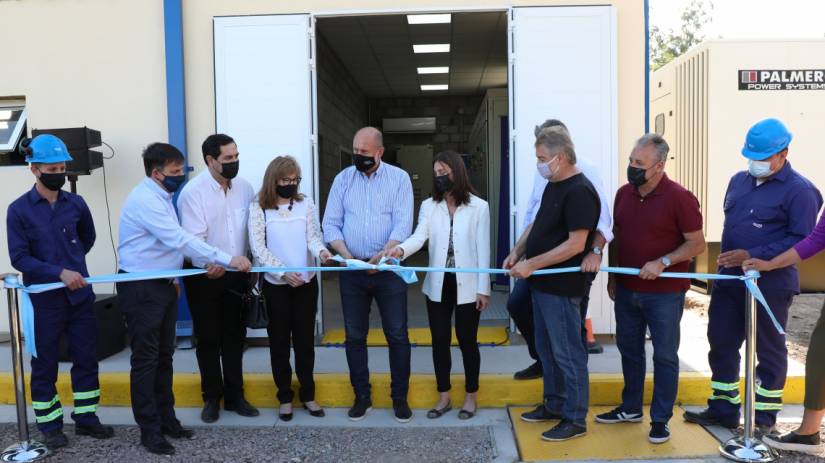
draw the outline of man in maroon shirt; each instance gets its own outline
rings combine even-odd
[[[684,272],[689,271],[689,260],[704,251],[703,224],[698,202],[693,194],[666,176],[665,167],[669,146],[658,134],[648,134],[638,139],[630,156],[627,172],[628,182],[617,191],[614,206],[614,239],[610,246],[610,264],[641,269],[639,277],[609,274],[608,293],[615,302],[616,340],[621,355],[624,380],[621,405],[609,412],[597,416],[596,421],[603,423],[640,422],[642,418],[642,404],[646,369],[645,342],[646,327],[650,330],[654,353],[654,385],[649,440],[653,443],[664,443],[671,437],[668,425],[678,389],[680,326],[685,294],[690,285],[688,279],[658,278],[663,271]]]

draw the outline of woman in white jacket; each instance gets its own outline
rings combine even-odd
[[[488,268],[490,263],[489,210],[487,202],[475,196],[465,165],[459,154],[448,151],[437,154],[434,163],[434,188],[432,197],[422,202],[417,226],[413,234],[390,252],[391,256],[405,259],[421,249],[427,240],[431,267],[464,268]],[[464,364],[466,393],[464,404],[458,415],[460,419],[470,419],[476,414],[480,356],[477,340],[480,313],[488,306],[490,291],[490,274],[440,272],[427,274],[423,285],[432,340],[433,360],[440,400],[427,414],[428,418],[438,418],[451,409],[449,395],[451,362],[452,316],[455,311],[455,329]]]

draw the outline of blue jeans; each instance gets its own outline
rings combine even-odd
[[[616,343],[621,355],[624,384],[622,395],[622,409],[630,413],[642,413],[646,366],[645,343],[646,328],[649,328],[654,351],[653,355],[654,371],[654,388],[650,412],[652,421],[666,423],[670,420],[678,389],[679,369],[678,349],[680,344],[680,321],[682,316],[685,298],[685,292],[659,293],[641,293],[632,291],[617,283],[615,305],[616,327]]]
[[[580,312],[580,298],[563,297],[531,289],[535,327],[535,342],[537,351],[543,366],[543,374],[545,406],[549,411],[562,414],[564,418],[582,426],[586,426],[585,420],[588,410],[589,393],[588,354],[582,341],[581,336],[583,322]]]
[[[365,398],[370,396],[367,339],[369,328],[369,315],[373,298],[376,300],[381,316],[383,331],[388,342],[390,359],[391,381],[391,398],[398,400],[406,400],[409,386],[411,347],[409,342],[407,326],[407,285],[401,278],[390,272],[381,272],[371,275],[363,271],[352,271],[339,273],[339,280],[346,337],[345,346],[347,361],[350,372],[350,378],[356,397]]]

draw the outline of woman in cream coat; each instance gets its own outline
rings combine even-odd
[[[474,194],[464,162],[458,154],[448,151],[437,154],[434,163],[434,189],[432,197],[422,202],[417,226],[413,234],[390,252],[391,256],[405,259],[421,249],[427,240],[431,267],[466,268],[490,268],[490,220],[488,204]],[[426,296],[429,323],[432,337],[433,360],[440,399],[437,405],[426,414],[430,418],[438,418],[451,409],[449,396],[451,361],[452,316],[455,311],[455,328],[464,364],[466,393],[464,404],[458,415],[460,419],[470,419],[476,414],[480,356],[477,338],[480,314],[489,304],[490,280],[489,274],[447,272],[443,273],[428,273],[423,285],[423,291]]]

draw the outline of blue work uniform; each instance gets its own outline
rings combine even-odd
[[[63,409],[55,386],[58,372],[58,346],[61,335],[66,334],[73,365],[71,372],[74,406],[72,417],[75,422],[82,425],[99,424],[96,412],[100,394],[97,357],[97,330],[94,309],[95,296],[90,286],[73,291],[63,288],[31,295],[34,311],[35,339],[38,356],[31,359],[31,395],[38,429],[45,433],[63,427]],[[25,285],[58,282],[61,271],[68,269],[89,277],[85,256],[91,249],[96,237],[92,216],[88,207],[82,197],[60,190],[55,204],[51,204],[33,187],[30,191],[18,198],[8,207],[7,216],[8,245],[11,263],[22,274]]]
[[[818,211],[824,202],[819,190],[807,179],[794,170],[788,161],[780,171],[760,183],[746,171],[735,174],[728,185],[724,201],[725,220],[722,235],[721,252],[742,249],[747,251],[751,257],[768,260],[782,253],[807,236],[815,227]],[[742,401],[739,392],[740,370],[740,349],[746,337],[746,290],[739,280],[721,280],[714,283],[709,310],[708,338],[710,343],[709,362],[712,372],[713,395],[707,400],[711,414],[723,420],[738,420]],[[756,383],[755,420],[758,425],[773,426],[782,405],[782,398],[787,372],[787,352],[785,336],[779,333],[760,304],[757,310],[757,332],[756,341],[757,365],[755,371]],[[776,318],[783,328],[787,325],[788,313],[794,295],[800,292],[798,271],[795,265],[763,273],[757,283]],[[729,268],[718,267],[721,274],[743,275],[741,267]]]

